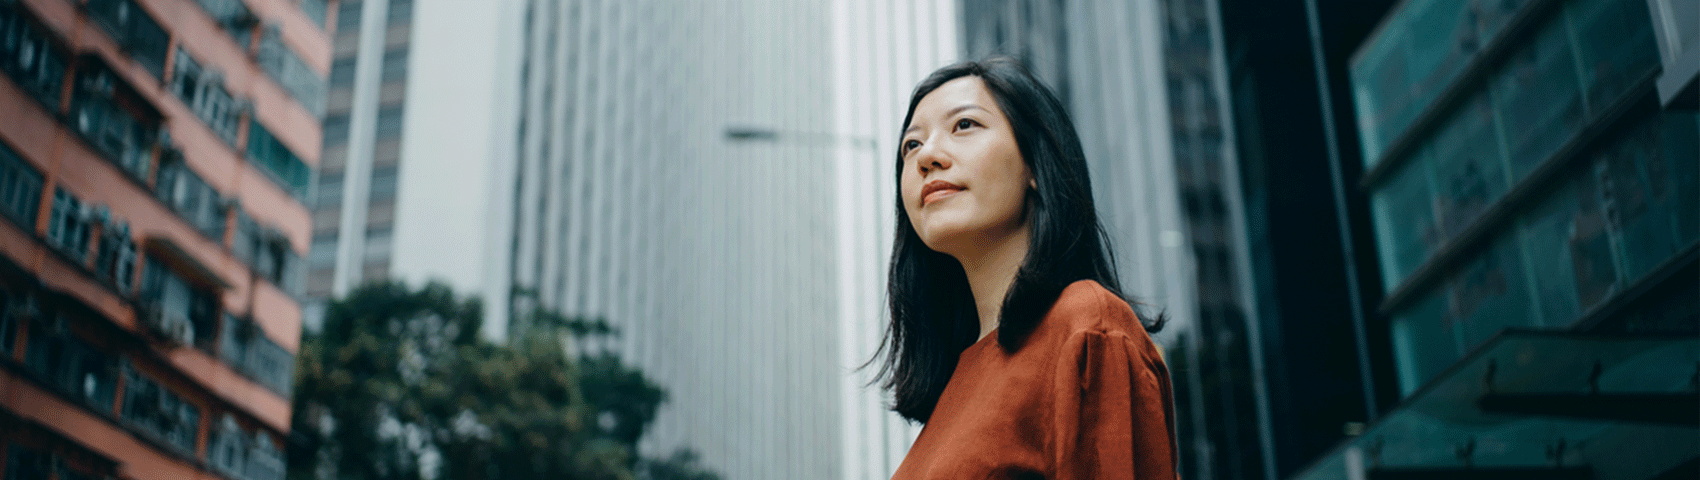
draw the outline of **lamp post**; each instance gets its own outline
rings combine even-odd
[[[727,126],[724,132],[724,138],[730,142],[758,142],[793,143],[819,145],[829,145],[848,144],[859,149],[874,150],[876,143],[874,138],[823,132],[794,131],[744,125]]]

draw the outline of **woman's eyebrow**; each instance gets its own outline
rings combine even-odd
[[[985,109],[976,104],[968,103],[953,108],[945,113],[944,117],[950,117],[967,110],[977,110],[986,111]],[[920,125],[912,122],[909,128],[904,131],[902,136],[905,136],[920,128]]]

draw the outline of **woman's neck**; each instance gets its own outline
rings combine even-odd
[[[978,338],[983,338],[998,326],[1004,299],[1028,253],[1030,234],[1029,228],[1022,228],[1010,235],[1004,236],[996,242],[980,246],[984,248],[970,254],[956,256],[964,269],[976,306],[980,327]]]

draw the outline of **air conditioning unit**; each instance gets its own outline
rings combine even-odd
[[[194,330],[193,325],[183,314],[168,312],[155,303],[139,308],[143,324],[150,333],[161,339],[175,344],[188,345],[194,341]]]
[[[187,318],[181,317],[172,317],[167,320],[167,339],[175,343],[182,345],[191,345],[194,341],[195,337],[193,324],[189,322]]]

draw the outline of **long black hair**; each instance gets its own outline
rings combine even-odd
[[[980,78],[1010,122],[1021,156],[1037,185],[1027,191],[1024,216],[1031,229],[1029,251],[1003,301],[996,341],[1007,351],[1015,351],[1038,324],[1067,285],[1089,278],[1123,298],[1108,239],[1096,213],[1083,149],[1073,124],[1060,100],[1016,60],[1004,56],[989,59],[953,64],[933,72],[915,88],[900,132],[909,128],[917,104],[933,90],[954,79],[971,76]],[[899,193],[895,242],[888,275],[888,292],[891,320],[877,355],[885,355],[877,378],[895,395],[893,410],[909,420],[926,423],[955,368],[960,353],[977,340],[980,323],[965,272],[957,259],[927,247],[914,230]],[[897,176],[901,184],[903,159],[899,151]],[[1164,322],[1160,317],[1146,328],[1153,332]]]

